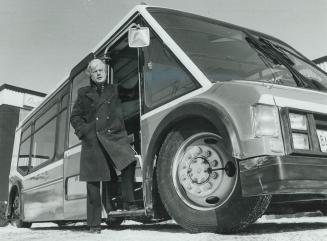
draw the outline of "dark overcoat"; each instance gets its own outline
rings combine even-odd
[[[125,128],[122,113],[121,105],[116,85],[106,85],[101,95],[96,92],[96,89],[91,86],[82,87],[78,91],[78,96],[72,111],[70,121],[75,130],[75,134],[82,140],[82,147],[80,163],[80,181],[107,181],[111,180],[112,167],[121,171],[135,160],[134,152],[130,145]]]

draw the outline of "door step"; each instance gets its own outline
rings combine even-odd
[[[111,217],[134,217],[143,216],[147,215],[145,213],[145,209],[138,209],[140,210],[123,211],[110,211],[108,214],[109,219]]]

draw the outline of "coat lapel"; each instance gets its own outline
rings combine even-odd
[[[104,89],[104,90],[100,97],[97,98],[99,98],[97,104],[96,103],[96,108],[98,108],[104,103],[110,101],[113,97],[115,93],[114,94],[114,90],[113,86],[109,85],[107,85]]]
[[[95,89],[91,87],[90,87],[88,91],[87,91],[85,95],[89,98],[94,102],[97,103],[99,101],[99,97]]]

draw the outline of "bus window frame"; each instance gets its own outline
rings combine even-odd
[[[67,148],[65,150],[74,148],[75,147],[79,145],[81,145],[81,140],[80,140],[75,144],[71,146],[70,145],[69,140],[70,142],[70,136],[71,128],[74,130],[70,123],[70,119],[72,110],[74,105],[73,102],[72,97],[73,99],[73,94],[74,82],[75,78],[85,71],[87,67],[87,65],[86,64],[85,68],[80,68],[82,69],[78,72],[76,72],[74,76],[70,79],[69,98],[69,102],[67,107],[68,109],[67,120],[68,118],[68,123],[66,135],[67,136],[66,140],[67,144]],[[76,97],[77,99],[77,96]]]
[[[64,158],[64,154],[68,147],[68,141],[69,131],[68,133],[69,127],[69,107],[70,93],[69,82],[65,88],[65,90],[59,98],[59,111],[57,115],[58,119],[57,120],[56,137],[55,156],[55,160],[53,161],[57,161]],[[64,112],[66,111],[67,112],[66,114],[65,127],[64,143],[62,156],[58,156],[58,148],[59,142],[58,144],[59,138],[60,124],[63,111]],[[67,106],[66,104],[63,109],[63,105],[63,100],[67,95],[68,100],[67,101]]]
[[[32,140],[30,149],[30,153],[29,168],[28,174],[32,173],[46,166],[55,161],[56,152],[57,144],[57,136],[58,118],[58,114],[59,106],[58,101],[54,101],[54,102],[48,110],[51,108],[55,105],[57,105],[57,113],[48,120],[41,126],[36,130],[33,128],[32,136]],[[35,133],[36,133],[41,130],[44,126],[51,122],[51,121],[56,118],[55,123],[55,139],[53,144],[54,146],[54,151],[52,157],[48,160],[41,164],[35,167],[33,167],[31,166],[33,154],[34,139]],[[37,119],[34,121],[33,122],[35,128],[35,123]],[[38,118],[43,115],[41,114],[37,116],[39,117]],[[43,114],[45,113],[47,112],[43,112]]]
[[[195,87],[195,88],[187,92],[174,97],[158,104],[148,107],[145,102],[145,93],[146,89],[144,77],[144,71],[145,63],[144,54],[145,48],[139,48],[139,70],[141,86],[140,85],[141,91],[141,104],[140,102],[141,108],[141,115],[143,115],[162,106],[179,98],[187,94],[197,90],[202,86],[197,79],[181,61],[174,53],[165,43],[165,42],[157,33],[145,19],[141,17],[141,22],[142,26],[148,27],[150,31],[150,39],[151,35],[159,41],[165,50],[166,51],[170,54],[170,56],[176,63],[181,70],[187,74],[190,78]],[[150,40],[150,46],[151,44],[151,39]]]
[[[18,154],[17,158],[16,167],[17,172],[24,176],[28,175],[30,172],[31,153],[32,139],[32,134],[22,140],[21,138],[20,140]],[[19,160],[22,143],[23,144],[30,138],[29,150],[28,159],[28,169],[26,171],[22,171],[19,167]],[[32,127],[32,123],[31,124],[30,122],[29,127]],[[32,133],[32,131],[30,132]],[[22,138],[22,135],[21,136]]]
[[[22,128],[21,134],[20,137],[20,143],[24,142],[25,140],[33,134],[32,126],[33,124],[31,121],[26,127]],[[23,140],[23,133],[29,129],[30,127],[30,133],[26,136],[25,136]]]
[[[141,78],[142,86],[142,110],[143,110],[142,114],[145,114],[155,109],[159,108],[159,107],[175,100],[187,94],[197,90],[202,87],[201,86],[201,85],[193,75],[179,59],[154,30],[155,29],[152,29],[150,25],[146,26],[150,29],[150,37],[152,33],[152,35],[161,45],[164,49],[164,51],[167,51],[172,59],[174,60],[176,65],[175,66],[179,67],[190,79],[194,86],[192,89],[168,99],[162,102],[157,103],[151,106],[147,106],[146,103],[146,87],[147,87],[145,83],[144,74],[145,63],[144,54],[145,49],[142,48],[141,53],[142,51],[142,57],[141,62],[142,60],[142,65],[140,70],[142,73],[142,80]]]
[[[57,116],[59,108],[58,106],[58,98],[56,98],[49,102],[50,103],[48,109],[46,104],[36,117],[33,122],[34,122],[34,130],[33,134],[37,131],[39,130],[55,117]],[[36,129],[36,124],[39,119],[44,116],[44,114],[45,114],[54,107],[57,105],[56,108],[56,113],[48,119],[45,121]]]
[[[16,166],[16,170],[23,176],[25,176],[29,174],[30,172],[31,156],[33,139],[34,127],[34,119],[28,121],[26,126],[24,126],[20,129],[22,129],[20,136],[20,139],[18,153]],[[30,139],[29,151],[28,164],[28,168],[25,172],[20,169],[19,168],[18,163],[19,165],[19,155],[21,150],[21,146],[29,137]],[[23,139],[23,132],[30,128],[31,129],[29,135]]]

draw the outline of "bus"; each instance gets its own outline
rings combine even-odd
[[[320,68],[326,72],[327,72],[327,56],[322,56],[324,57],[321,57],[317,59],[313,60],[313,62],[317,64]]]
[[[159,222],[170,218],[190,232],[235,233],[255,222],[267,209],[273,195],[326,194],[327,174],[327,76],[312,62],[289,45],[274,37],[242,27],[201,16],[170,9],[138,5],[88,54],[76,65],[58,86],[17,128],[9,181],[9,192],[7,216],[17,227],[30,227],[32,223],[52,221],[61,225],[86,219],[86,184],[79,181],[79,165],[81,145],[69,123],[69,118],[79,88],[90,83],[85,71],[90,60],[97,58],[109,61],[110,82],[118,85],[119,95],[122,101],[125,126],[138,159],[134,181],[138,210],[120,211],[120,193],[118,185],[113,185],[117,195],[112,198],[116,210],[103,214],[103,221],[109,225],[119,225],[125,218],[144,222]]]

